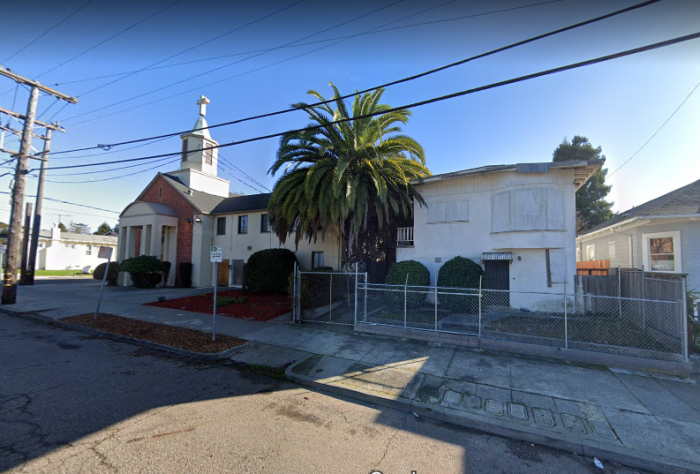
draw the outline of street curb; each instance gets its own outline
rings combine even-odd
[[[516,428],[512,425],[492,419],[487,421],[469,416],[467,413],[404,398],[386,398],[375,392],[366,391],[359,388],[352,389],[330,384],[345,378],[341,376],[325,379],[327,383],[321,383],[310,377],[293,372],[294,368],[305,361],[300,361],[293,364],[285,370],[285,375],[289,381],[328,393],[414,414],[427,419],[475,429],[492,434],[521,440],[582,455],[613,461],[635,468],[673,474],[700,474],[700,466],[670,459],[661,461],[651,457],[647,453],[634,451],[630,452],[612,447],[604,447],[597,444],[578,440],[567,440],[559,433],[548,435],[544,431],[524,426]]]
[[[68,323],[35,313],[24,313],[0,308],[0,313],[6,314],[12,316],[31,320],[65,329],[72,330],[94,336],[132,344],[150,348],[156,350],[167,352],[199,360],[216,360],[227,359],[237,350],[248,345],[248,342],[217,353],[203,353],[186,350],[166,345],[120,335],[97,330],[76,324]]]

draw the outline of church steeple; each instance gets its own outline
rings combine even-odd
[[[200,118],[198,118],[192,131],[181,136],[182,142],[181,170],[190,169],[198,171],[213,176],[217,176],[218,154],[218,149],[213,147],[218,146],[218,143],[212,139],[208,129],[208,125],[205,118],[206,112],[206,105],[210,103],[209,99],[202,95],[198,101]]]

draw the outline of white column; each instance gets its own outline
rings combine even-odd
[[[150,244],[151,254],[159,258],[161,254],[161,241],[162,231],[163,227],[157,219],[156,224],[153,226],[150,237]]]
[[[141,226],[140,251],[140,255],[148,255],[148,248],[149,240],[148,242],[149,227],[151,227],[147,225]]]

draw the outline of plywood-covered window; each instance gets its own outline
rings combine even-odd
[[[492,232],[527,231],[565,231],[565,207],[563,191],[555,188],[525,188],[493,194],[492,201]]]
[[[465,200],[461,201],[439,202],[428,204],[428,223],[469,222],[469,202]]]

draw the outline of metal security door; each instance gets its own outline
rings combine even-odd
[[[485,269],[487,284],[489,290],[505,290],[504,292],[498,294],[498,305],[510,306],[509,293],[510,276],[509,275],[510,262],[507,260],[485,260]]]

